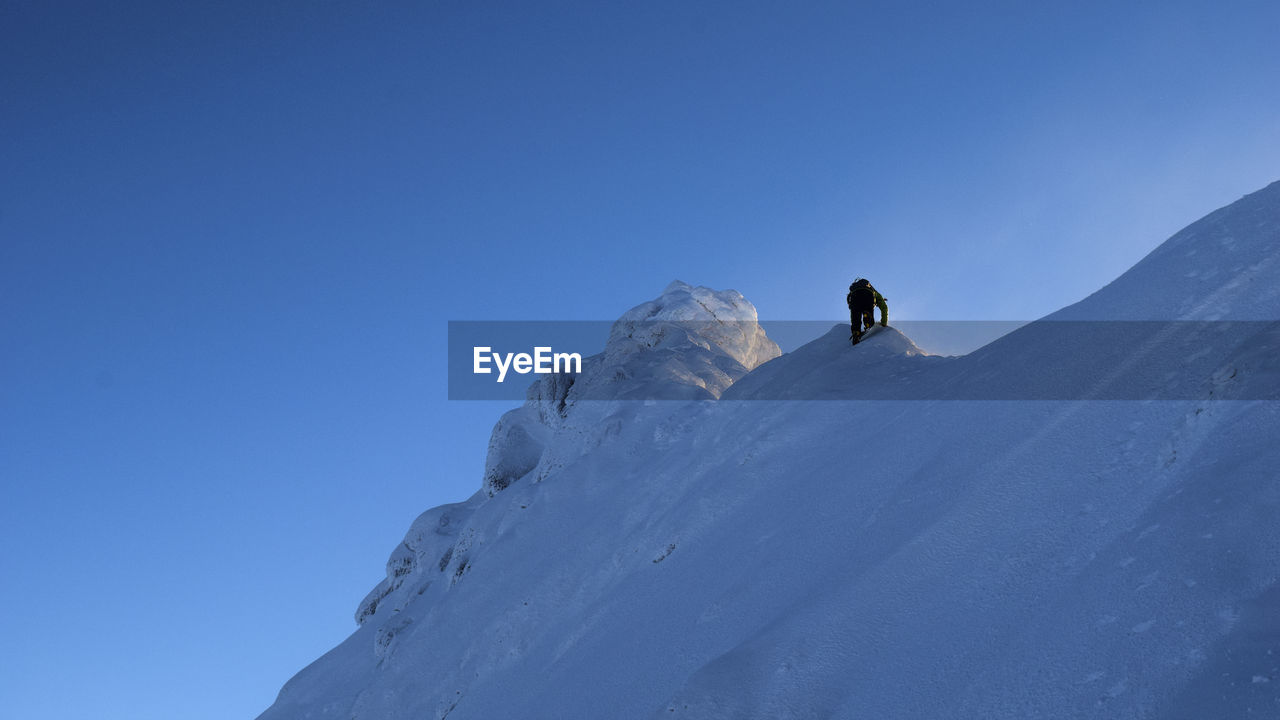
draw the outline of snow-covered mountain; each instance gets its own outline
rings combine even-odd
[[[480,490],[469,501],[426,511],[391,556],[385,579],[360,606],[354,635],[290,680],[262,720],[492,718],[1222,718],[1280,717],[1280,365],[1277,361],[1280,291],[1280,184],[1274,184],[1189,226],[1099,293],[962,358],[932,357],[891,327],[850,348],[844,326],[782,357],[755,324],[755,310],[740,295],[677,284],[620,318],[605,349],[575,378],[545,378],[495,428]]]

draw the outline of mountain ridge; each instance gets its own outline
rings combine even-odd
[[[645,336],[642,350],[691,361],[663,375],[702,391],[675,403],[598,399],[567,404],[574,386],[540,381],[506,427],[522,427],[529,440],[495,429],[490,455],[517,454],[506,483],[488,483],[466,502],[433,509],[419,518],[388,566],[389,585],[353,636],[291,680],[262,718],[459,718],[1098,717],[1243,716],[1280,705],[1280,631],[1266,619],[1280,615],[1280,532],[1274,527],[1280,492],[1274,477],[1280,409],[1253,396],[1223,403],[1243,386],[1275,390],[1265,346],[1243,336],[1204,363],[1177,357],[1170,367],[1186,374],[1208,372],[1205,387],[1172,399],[1088,400],[1089,391],[1057,399],[1021,394],[1044,378],[999,398],[1000,371],[1070,353],[1086,359],[1105,347],[1058,347],[1053,320],[1085,320],[1120,301],[1132,301],[1132,320],[1280,319],[1276,294],[1280,198],[1273,185],[1184,229],[1170,252],[1158,250],[1091,298],[986,346],[966,362],[914,353],[891,327],[850,351],[842,326],[792,353],[761,363],[714,394],[724,348],[677,333]],[[978,398],[956,403],[938,391],[907,399],[790,400],[777,389],[858,390],[858,376],[911,379],[911,373],[978,387]],[[1192,265],[1205,278],[1245,273],[1239,283],[1198,281],[1222,313],[1189,302],[1168,317],[1144,315],[1168,306],[1179,278],[1152,285],[1157,300],[1140,302],[1149,273],[1175,274]],[[1085,374],[1062,382],[1103,389],[1133,376]],[[1227,236],[1235,243],[1213,268],[1185,252],[1210,253]],[[1121,346],[1120,360],[1165,346],[1145,341]],[[582,412],[568,431],[550,426]]]

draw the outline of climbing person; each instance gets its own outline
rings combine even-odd
[[[865,331],[870,330],[874,325],[874,309],[879,308],[881,316],[881,326],[887,326],[888,313],[887,300],[866,279],[858,278],[850,285],[847,297],[847,302],[851,315],[851,344],[857,344],[861,339]]]

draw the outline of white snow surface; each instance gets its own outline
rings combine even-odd
[[[849,348],[847,325],[781,358],[754,325],[755,311],[740,295],[678,284],[623,316],[605,348],[576,379],[545,378],[495,428],[482,489],[468,501],[423,513],[388,562],[388,577],[362,604],[355,634],[293,678],[261,719],[740,718],[1236,718],[1280,715],[1280,402],[1250,399],[1279,384],[1273,347],[1250,342],[1205,347],[1166,366],[1195,391],[1175,400],[966,400],[964,387],[1039,387],[1047,381],[1027,361],[1052,354],[1073,359],[1053,375],[1104,389],[1128,371],[1089,363],[1097,356],[1151,362],[1151,346],[1102,335],[1097,347],[1056,348],[1035,323],[965,358],[931,357],[890,327]],[[1280,183],[1193,223],[1101,292],[1047,319],[1280,319]],[[919,391],[906,399],[843,399],[889,382]],[[637,401],[654,383],[678,386],[672,401]]]

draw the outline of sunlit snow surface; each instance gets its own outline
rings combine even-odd
[[[756,312],[739,294],[673,284],[660,298],[627,313],[587,383],[614,383],[615,400],[574,400],[563,379],[546,378],[495,429],[482,489],[465,503],[432,509],[419,518],[389,562],[387,578],[361,606],[357,632],[290,681],[264,719],[737,718],[1240,718],[1280,717],[1280,403],[1264,399],[1277,391],[1276,354],[1243,335],[1194,357],[1158,357],[1169,337],[1103,337],[1107,345],[1058,347],[1038,322],[962,359],[929,356],[891,327],[850,348],[845,327],[783,357],[754,334],[630,337],[627,316],[696,323],[718,314],[754,321]],[[1046,320],[1280,320],[1280,185],[1273,185],[1187,228],[1105,289]],[[1146,387],[1131,400],[1114,390],[1154,363],[1176,400]],[[678,383],[691,389],[683,401],[629,400],[646,383]],[[901,389],[890,399],[823,400],[819,396],[867,398],[861,385],[893,383]],[[1048,376],[1036,368],[1051,357],[1062,366]],[[997,396],[1002,384],[1027,393]]]

